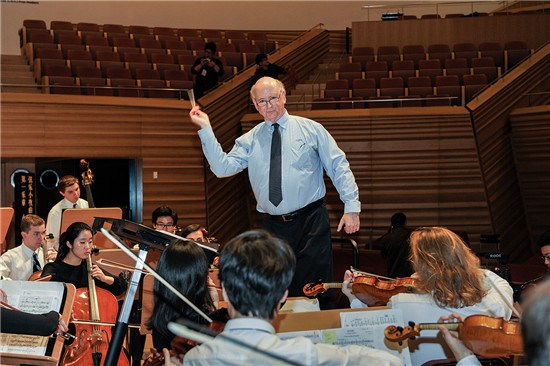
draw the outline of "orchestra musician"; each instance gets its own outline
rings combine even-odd
[[[263,230],[254,230],[240,234],[225,245],[221,252],[219,265],[222,288],[227,305],[230,318],[221,334],[227,337],[235,338],[257,350],[266,350],[282,358],[305,365],[402,365],[401,360],[385,351],[355,345],[343,347],[325,344],[316,344],[304,337],[282,340],[277,336],[271,322],[277,315],[288,294],[288,288],[293,277],[296,260],[293,252],[288,244]],[[256,359],[256,352],[242,352],[227,348],[228,342],[218,337],[193,348],[185,355],[184,365],[253,365],[266,364]]]
[[[153,228],[158,231],[165,231],[170,233],[175,234],[177,226],[178,219],[178,215],[176,211],[171,208],[167,206],[160,206],[154,210],[152,214],[152,218]]]
[[[550,338],[547,336],[550,331],[550,281],[547,280],[528,294],[521,320],[521,328],[524,350],[527,360],[526,364],[533,366],[547,366],[550,359]],[[455,357],[459,361],[456,366],[481,366],[480,362],[458,337],[456,332],[449,331],[446,327],[440,326],[443,337],[451,349]],[[440,322],[445,322],[451,320],[464,321],[458,314],[451,314],[450,316],[440,318]]]
[[[34,214],[29,214],[22,217],[20,228],[21,228],[22,244],[9,250],[0,257],[0,279],[23,280],[27,281],[34,272],[41,270],[44,263],[44,256],[42,246],[45,239],[46,232],[44,219]]]
[[[47,243],[48,255],[51,249],[57,250],[59,246],[62,214],[63,210],[73,208],[89,208],[89,203],[85,200],[80,198],[80,188],[78,179],[71,175],[67,175],[60,178],[57,187],[58,191],[63,198],[62,200],[52,207],[47,217],[46,230],[47,234],[52,234]],[[48,258],[52,260],[56,258]]]
[[[192,241],[182,240],[177,240],[165,249],[158,260],[157,273],[168,281],[186,297],[206,314],[216,311],[217,299],[216,293],[216,304],[212,297],[208,284],[209,263],[203,250]],[[198,323],[204,324],[205,320],[176,295],[157,280],[154,282],[154,309],[147,325],[152,331],[153,344],[156,350],[170,349],[175,335],[170,332],[167,327],[168,323],[182,317]]]
[[[513,290],[506,281],[491,271],[481,269],[479,259],[464,243],[458,235],[443,227],[425,227],[417,229],[411,233],[411,261],[415,272],[412,277],[417,279],[416,293],[400,293],[390,298],[388,305],[392,308],[401,309],[405,318],[416,323],[436,323],[440,316],[457,313],[464,317],[475,314],[482,314],[510,319],[512,312]],[[452,358],[453,354],[436,330],[428,330],[423,332],[421,337],[409,341],[409,348],[413,365],[419,365],[432,360]],[[365,307],[350,290],[349,285],[354,279],[354,273],[346,270],[342,290],[350,298],[351,307]]]
[[[541,256],[544,261],[544,264],[548,266],[548,271],[550,276],[550,230],[547,230],[541,235],[537,241],[536,245],[540,248],[541,254]]]
[[[85,223],[81,222],[75,222],[68,227],[66,232],[61,235],[57,257],[55,261],[45,265],[42,273],[42,277],[52,275],[51,281],[63,282],[73,284],[77,288],[88,287],[88,273],[86,260],[91,254],[93,247],[93,235],[91,227]],[[115,276],[101,269],[97,264],[92,264],[92,275],[97,286],[106,289],[116,296],[125,292],[127,288],[127,283],[121,275]]]

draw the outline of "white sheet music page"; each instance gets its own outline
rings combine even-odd
[[[385,328],[391,325],[404,325],[402,311],[399,309],[385,309],[381,310],[375,310],[356,312],[341,312],[340,315],[342,329],[356,329],[369,338],[365,345],[378,349],[387,351],[398,357],[407,365],[412,365],[409,350],[405,341],[402,345],[394,342],[389,342],[385,339],[384,334]]]
[[[0,286],[8,296],[8,304],[20,310],[35,314],[39,314],[46,313],[50,311],[60,311],[64,292],[64,284],[59,282],[6,281],[0,281]],[[2,333],[0,336],[0,352],[13,353],[19,353],[33,355],[45,356],[48,341],[49,337]]]

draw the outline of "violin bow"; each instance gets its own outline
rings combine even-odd
[[[101,228],[101,232],[112,242],[124,252],[133,259],[140,264],[156,279],[168,288],[177,296],[189,306],[209,323],[214,321],[189,300],[180,292],[161,276],[139,257],[130,250],[122,243],[109,231],[104,228]]]
[[[391,281],[396,281],[396,279],[379,275],[366,272],[360,270],[352,266],[350,266],[350,268],[351,272],[365,275],[378,278],[381,279]]]

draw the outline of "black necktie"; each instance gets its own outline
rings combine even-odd
[[[73,208],[77,208],[77,204],[75,202],[73,205]]]
[[[42,269],[36,252],[34,252],[33,255],[33,273],[41,270]]]
[[[282,200],[281,177],[281,141],[279,128],[279,124],[275,123],[272,138],[270,161],[269,184],[269,201],[277,207]]]

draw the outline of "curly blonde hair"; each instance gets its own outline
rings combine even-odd
[[[464,243],[458,235],[444,227],[428,227],[417,229],[411,233],[410,241],[411,247],[411,255],[410,259],[418,276],[421,289],[431,294],[437,306],[459,308],[473,305],[480,302],[487,292],[484,282],[479,259]]]

